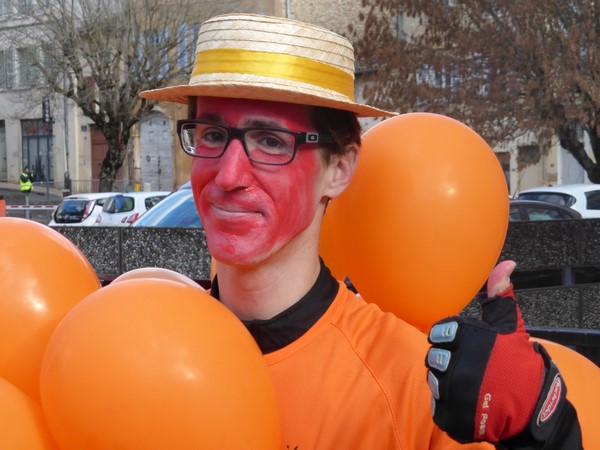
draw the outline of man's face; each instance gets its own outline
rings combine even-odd
[[[325,165],[321,156],[314,146],[305,145],[299,149],[294,160],[288,165],[272,166],[255,163],[249,160],[240,141],[234,138],[219,159],[193,158],[191,178],[196,206],[202,219],[211,253],[216,259],[226,263],[238,265],[251,265],[261,262],[287,245],[312,223],[323,195],[323,176]],[[199,97],[197,101],[197,111],[196,118],[238,128],[254,126],[258,123],[298,131],[315,131],[309,119],[309,108],[301,105],[251,100]]]

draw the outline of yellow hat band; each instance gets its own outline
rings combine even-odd
[[[256,75],[276,78],[305,83],[338,92],[354,102],[354,80],[352,75],[334,67],[317,61],[293,55],[236,49],[212,49],[202,51],[197,53],[192,77],[204,74],[225,73],[232,73]]]

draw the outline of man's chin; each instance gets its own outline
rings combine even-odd
[[[230,266],[245,267],[249,268],[263,263],[271,256],[272,252],[271,248],[260,249],[256,247],[248,248],[245,249],[238,245],[210,245],[209,241],[209,249],[211,256],[220,262]]]

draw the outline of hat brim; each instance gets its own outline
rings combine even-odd
[[[258,86],[254,84],[246,84],[238,82],[225,84],[221,83],[210,84],[180,85],[140,92],[139,96],[147,99],[187,104],[190,97],[205,96],[214,97],[237,98],[282,102],[312,106],[325,107],[353,112],[359,117],[384,117],[397,115],[397,113],[388,111],[362,104],[337,99],[325,98],[318,94],[313,94],[295,91],[285,87]]]

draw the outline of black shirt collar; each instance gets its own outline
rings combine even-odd
[[[249,320],[243,322],[258,344],[263,354],[269,353],[285,347],[300,337],[317,322],[334,300],[339,290],[339,285],[321,259],[319,274],[314,284],[305,296],[287,309],[272,318],[264,320]],[[219,293],[217,276],[214,277],[211,287],[211,295],[219,300]]]

